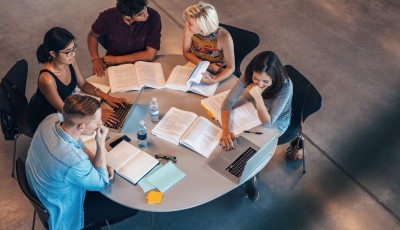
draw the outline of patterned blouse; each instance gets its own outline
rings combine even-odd
[[[218,33],[221,29],[219,27],[216,31],[206,36],[203,36],[199,34],[194,34],[192,37],[191,52],[195,54],[198,58],[207,60],[211,62],[212,63],[221,63],[224,68],[226,67],[226,62],[224,56],[223,51],[218,49],[217,45],[217,41]]]

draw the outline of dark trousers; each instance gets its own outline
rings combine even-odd
[[[119,204],[109,199],[103,195],[99,192],[86,191],[86,194],[84,204],[84,229],[97,229],[106,225],[105,219],[111,224],[119,222],[134,215],[138,213],[138,210],[132,209]]]

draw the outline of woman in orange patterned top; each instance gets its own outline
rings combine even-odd
[[[202,60],[211,61],[207,71],[211,74],[203,73],[203,77],[202,82],[206,84],[213,84],[221,81],[231,76],[234,71],[235,66],[233,41],[231,36],[227,30],[219,26],[219,20],[215,9],[212,5],[201,2],[187,8],[183,14],[186,24],[184,29],[183,46],[183,53],[187,60],[196,65]]]

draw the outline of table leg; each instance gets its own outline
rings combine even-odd
[[[151,230],[155,230],[159,229],[157,227],[158,222],[159,214],[155,212],[148,212],[146,213],[148,222]]]

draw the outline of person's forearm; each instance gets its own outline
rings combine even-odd
[[[99,59],[98,52],[98,43],[96,35],[95,37],[91,32],[88,34],[87,43],[88,41],[88,46],[92,61],[98,59]]]
[[[188,53],[184,53],[185,58],[192,63],[196,65],[202,60],[200,59],[194,54],[190,52],[186,52]]]
[[[157,51],[145,50],[146,51],[141,51],[131,54],[122,56],[118,56],[118,64],[129,63],[133,63],[137,61],[153,61],[155,58]]]
[[[255,101],[257,112],[258,116],[260,120],[263,124],[269,122],[270,118],[270,115],[267,108],[264,103],[264,102],[261,96],[260,96],[261,98],[256,100]]]
[[[89,82],[87,80],[81,88],[82,91],[88,94],[90,94],[99,97],[103,99],[105,99],[106,95],[107,97],[108,95],[99,89],[95,90],[96,88]]]
[[[222,81],[226,79],[232,75],[234,71],[234,68],[230,67],[226,67],[221,73],[217,74],[214,80],[217,82],[218,82]]]
[[[223,110],[221,113],[222,128],[225,132],[226,131],[230,132],[230,125],[231,111],[229,110]]]
[[[102,168],[107,169],[105,154],[106,154],[105,143],[103,142],[97,142],[97,147],[96,154],[94,160],[94,164],[92,164],[96,167],[98,167]]]

